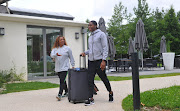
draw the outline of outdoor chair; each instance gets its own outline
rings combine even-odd
[[[144,67],[151,68],[153,67],[153,63],[151,58],[146,58],[148,59],[145,59]]]
[[[114,61],[112,60],[108,60],[106,66],[107,64],[108,70],[108,71],[112,68],[114,68]]]
[[[176,68],[180,68],[180,58],[175,58],[174,61],[174,67]]]
[[[138,60],[139,70],[142,70],[142,60],[140,59]],[[143,61],[143,63],[144,63],[144,62]]]
[[[152,61],[153,66],[151,67],[157,67],[157,60],[152,60]]]
[[[125,71],[127,69],[129,72],[129,66],[130,68],[129,61],[122,60],[118,60],[118,65],[121,70]]]

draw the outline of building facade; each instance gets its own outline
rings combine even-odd
[[[46,77],[54,74],[54,63],[50,57],[50,53],[53,46],[55,40],[58,35],[62,35],[66,38],[68,46],[72,49],[73,55],[75,59],[75,67],[79,67],[79,54],[87,49],[87,36],[83,28],[87,28],[88,24],[84,23],[75,22],[71,20],[66,20],[53,18],[22,15],[12,14],[8,14],[0,13],[0,28],[4,30],[4,34],[0,35],[0,71],[15,69],[17,74],[23,74],[26,81],[29,78],[40,76],[42,77]]]

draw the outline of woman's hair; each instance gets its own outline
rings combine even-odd
[[[53,48],[58,48],[60,46],[59,43],[60,37],[63,37],[64,41],[64,45],[68,45],[67,44],[66,40],[64,36],[58,36],[55,41]]]
[[[93,20],[89,22],[93,23],[92,24],[96,26],[96,29],[98,29],[97,26],[97,22]]]

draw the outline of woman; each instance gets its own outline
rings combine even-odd
[[[67,72],[70,66],[69,65],[69,60],[70,58],[70,62],[72,66],[73,69],[75,65],[75,62],[72,54],[72,50],[68,47],[66,42],[65,37],[61,36],[59,36],[57,37],[52,50],[51,52],[51,56],[55,61],[55,72],[57,72],[60,80],[60,86],[58,96],[56,97],[58,100],[59,102],[61,99],[61,97],[66,96],[68,95],[68,90],[67,86],[66,81]],[[63,96],[62,96],[63,90],[64,88],[65,92]]]

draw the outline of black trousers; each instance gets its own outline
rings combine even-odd
[[[112,92],[110,83],[105,72],[105,70],[103,71],[101,70],[100,65],[102,61],[103,60],[98,60],[96,61],[88,61],[88,79],[89,93],[89,98],[92,98],[93,97],[94,83],[94,79],[97,72],[98,75],[101,79],[105,85],[108,92],[109,91],[110,92],[111,90]]]
[[[58,72],[58,76],[60,80],[60,83],[59,94],[62,95],[63,91],[64,88],[65,92],[68,92],[67,84],[66,81],[67,71],[61,71],[63,72]]]

